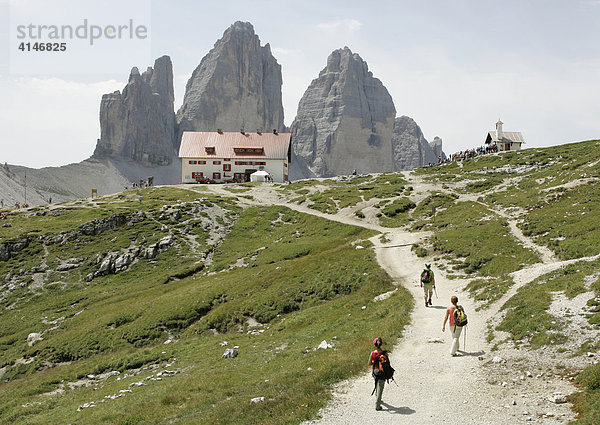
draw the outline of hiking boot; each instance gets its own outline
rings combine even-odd
[[[380,411],[382,410],[382,407],[380,406],[376,406],[375,410]]]
[[[431,307],[432,303],[431,298],[430,300],[429,298],[428,303]]]
[[[429,306],[427,301],[425,301],[425,307],[428,307]]]

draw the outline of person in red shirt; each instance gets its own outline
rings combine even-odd
[[[452,305],[449,307],[447,309],[442,329],[444,333],[446,324],[449,317],[449,328],[451,332],[452,340],[451,352],[450,353],[452,357],[457,356],[457,351],[459,348],[459,338],[462,330],[462,326],[456,326],[455,316],[454,312],[458,306],[458,297],[452,295],[451,300]]]
[[[373,342],[375,349],[371,353],[369,359],[368,365],[372,366],[373,372],[378,366],[378,358],[383,351],[382,347],[382,339],[378,337]],[[382,395],[385,383],[385,379],[376,379],[374,372],[373,375],[375,377],[376,393],[376,401],[375,410],[382,410],[381,404],[382,402]]]

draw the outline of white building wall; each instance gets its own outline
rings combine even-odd
[[[510,148],[510,150],[520,150],[521,148],[521,143],[516,142],[512,142]]]
[[[182,183],[193,183],[197,180],[191,177],[193,172],[199,173],[202,172],[204,177],[211,179],[213,178],[213,173],[217,172],[221,174],[221,179],[216,181],[232,179],[236,173],[244,173],[248,169],[264,170],[270,174],[274,182],[282,182],[287,181],[288,171],[288,164],[287,159],[244,158],[233,158],[229,161],[225,161],[224,158],[181,158],[181,179]],[[265,165],[236,165],[236,162],[265,162]],[[231,164],[231,171],[223,171],[223,164]],[[206,164],[189,164],[189,161],[206,161]],[[220,161],[220,164],[214,164],[214,161]]]

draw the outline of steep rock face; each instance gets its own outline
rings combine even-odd
[[[307,167],[312,175],[324,177],[350,173],[355,169],[361,173],[389,171],[394,170],[391,141],[395,114],[395,108],[390,95],[379,79],[373,77],[366,62],[346,47],[332,52],[327,61],[327,65],[320,73],[318,78],[312,81],[299,103],[297,116],[292,125],[292,142],[295,156],[300,159],[296,164],[292,161],[292,175],[296,173],[309,177],[306,172],[296,169],[298,162]]]
[[[281,131],[285,128],[281,91],[282,82],[281,67],[271,53],[269,43],[262,47],[251,23],[236,22],[225,31],[222,38],[216,42],[214,47],[202,60],[187,83],[183,104],[177,113],[178,133],[179,142],[184,131],[215,131],[219,128],[225,131],[238,131],[243,128],[249,131],[260,129],[267,131],[274,129]]]
[[[442,158],[440,159],[445,160],[447,159],[445,153],[443,152],[442,139],[437,136],[429,143],[433,151],[437,158]]]
[[[437,163],[437,155],[424,137],[420,128],[412,118],[406,116],[402,116],[395,119],[392,141],[393,151],[393,157],[395,165],[395,170],[408,170],[432,163]],[[441,149],[441,138],[439,148]]]
[[[101,135],[94,152],[95,157],[135,161],[146,166],[169,165],[173,159],[175,150],[175,125],[172,63],[168,56],[162,56],[155,61],[154,67],[149,67],[141,76],[136,66],[131,70],[128,83],[122,91],[103,95],[100,108]]]

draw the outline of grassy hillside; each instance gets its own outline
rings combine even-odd
[[[531,249],[526,249],[505,230],[509,221],[540,246],[550,249],[557,260],[573,260],[558,270],[544,274],[523,286],[501,308],[499,323],[490,330],[489,340],[494,340],[494,330],[508,333],[510,342],[529,349],[552,350],[555,356],[566,358],[579,356],[599,350],[598,326],[600,322],[600,260],[596,257],[600,252],[600,221],[597,213],[600,200],[600,141],[589,141],[541,149],[532,149],[489,156],[429,169],[419,169],[417,174],[432,184],[442,184],[446,193],[466,202],[448,200],[435,221],[430,217],[417,227],[436,229],[432,243],[434,250],[452,253],[453,271],[475,272],[468,288],[484,309],[503,295],[515,283],[509,273],[541,260]],[[582,393],[572,398],[580,416],[576,423],[595,424],[600,421],[600,366],[593,365],[582,371],[576,381],[582,388]],[[573,311],[576,296],[588,301],[581,312]],[[557,317],[557,309],[563,313]]]
[[[232,200],[173,189],[151,189],[114,196],[95,203],[81,202],[55,209],[8,216],[12,227],[0,229],[1,243],[11,245],[10,259],[0,262],[0,275],[5,276],[0,305],[0,356],[2,371],[0,422],[20,424],[79,423],[221,423],[292,424],[311,417],[327,402],[330,384],[363,371],[372,335],[393,339],[400,335],[413,303],[406,291],[399,291],[386,300],[374,303],[374,297],[393,288],[390,277],[378,267],[371,250],[355,248],[356,241],[367,248],[372,232],[327,221],[279,207],[241,208]],[[232,359],[221,358],[226,348],[238,347],[239,355]],[[334,348],[316,349],[324,339]],[[262,404],[249,403],[254,397],[266,397]]]
[[[489,308],[514,286],[513,273],[543,261],[539,252],[523,241],[530,240],[553,255],[552,261],[572,261],[557,270],[542,275],[523,286],[502,306],[498,323],[490,328],[488,340],[500,345],[508,342],[527,349],[551,350],[557,357],[568,358],[599,350],[600,284],[600,221],[598,214],[600,198],[600,141],[595,140],[553,147],[510,152],[416,170],[409,177],[391,174],[342,178],[291,184],[285,190],[296,195],[294,201],[320,211],[330,213],[361,204],[355,215],[363,220],[373,209],[380,225],[387,227],[403,226],[407,229],[432,231],[433,235],[427,242],[413,247],[418,256],[432,256],[436,266],[444,270],[448,278],[462,277],[469,280],[468,289],[480,308]],[[596,365],[585,370],[578,380],[584,391],[576,400],[581,423],[598,423],[600,415],[600,368]],[[426,189],[416,194],[412,186],[415,179],[424,182]],[[582,296],[587,301],[582,311],[572,310]],[[495,340],[495,334],[508,335],[508,339]],[[563,303],[561,317],[555,316]]]
[[[229,197],[168,188],[128,192],[91,203],[86,201],[9,216],[10,228],[0,228],[0,277],[0,375],[0,421],[18,423],[220,423],[293,424],[312,417],[327,403],[331,384],[364,371],[365,355],[374,334],[398,338],[413,306],[408,292],[401,289],[385,301],[373,302],[374,297],[394,288],[388,275],[379,268],[367,239],[377,233],[269,205],[242,208],[236,199],[253,200],[259,185],[226,187]],[[417,256],[431,258],[448,279],[463,278],[479,309],[496,308],[499,312],[487,338],[497,347],[509,345],[519,350],[537,350],[567,361],[600,349],[600,228],[597,210],[600,197],[600,141],[591,141],[555,147],[506,153],[417,170],[410,174],[390,173],[305,181],[272,187],[282,199],[328,214],[338,213],[384,227],[429,232],[428,239],[412,247]],[[573,398],[582,424],[598,423],[600,412],[600,366],[591,365],[576,378],[583,391]],[[519,284],[515,271],[566,260],[563,266]],[[240,354],[231,360],[222,358],[225,349],[236,347]],[[264,403],[249,403],[254,397],[264,397]],[[333,348],[316,349],[324,341]]]

